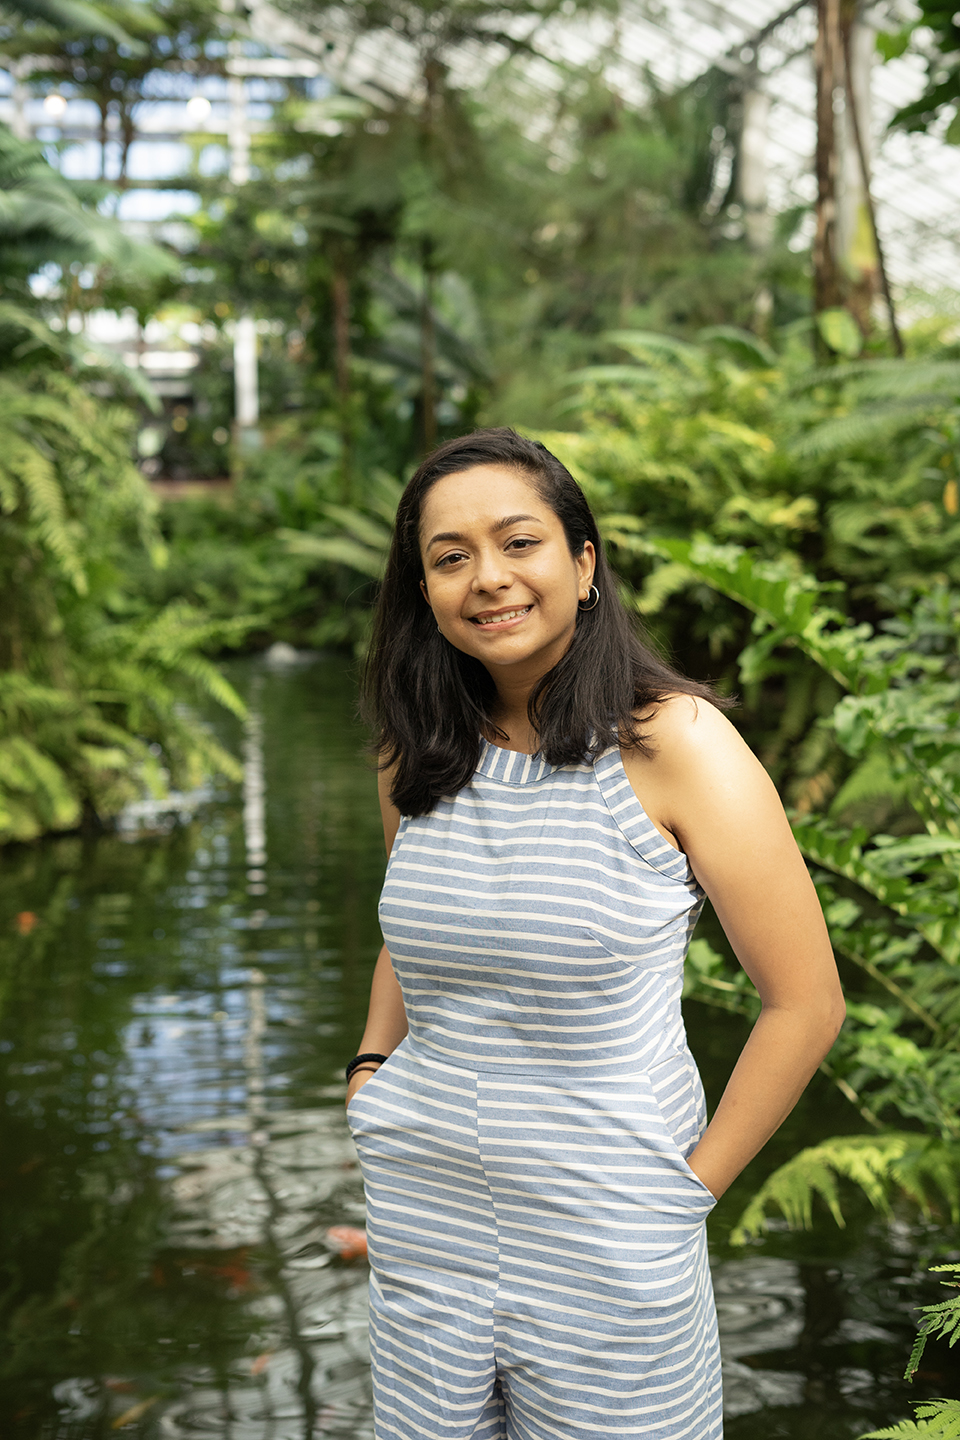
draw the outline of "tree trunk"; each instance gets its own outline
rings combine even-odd
[[[834,97],[843,75],[842,46],[840,24],[840,0],[817,0],[818,31],[814,52],[816,79],[816,108],[817,130],[815,164],[817,185],[816,226],[813,254],[815,314],[841,305],[843,298],[837,254],[837,154]]]
[[[878,228],[871,189],[870,142],[870,57],[872,53],[872,32],[862,33],[862,24],[858,25],[858,3],[847,0],[841,19],[846,99],[846,125],[848,145],[852,152],[844,179],[856,196],[856,208],[863,211],[872,244],[872,269],[853,276],[855,294],[859,287],[860,306],[854,311],[866,335],[869,324],[869,309],[878,279],[887,309],[892,344],[896,356],[902,357],[904,352]],[[856,222],[848,221],[847,246],[852,249],[856,241],[854,230]]]
[[[100,159],[100,180],[107,180],[107,146],[109,138],[108,122],[109,110],[109,101],[105,100],[98,106],[100,116],[99,137],[101,150]]]
[[[128,183],[127,171],[129,152],[132,144],[136,137],[136,126],[130,111],[123,109],[121,113],[121,147],[119,171],[116,183],[119,189],[126,190]]]
[[[423,449],[426,454],[435,447],[437,438],[435,361],[435,333],[433,307],[433,289],[432,244],[428,239],[423,242],[423,287],[421,313],[421,372]]]

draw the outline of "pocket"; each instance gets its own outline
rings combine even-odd
[[[701,1202],[711,1209],[717,1202],[717,1198],[689,1164],[677,1138],[676,1119],[678,1115],[688,1122],[681,1128],[691,1130],[690,1121],[696,1117],[700,1100],[699,1077],[691,1062],[678,1051],[654,1067],[659,1084],[655,1090],[652,1075],[648,1072],[645,1077],[650,1102],[662,1128],[662,1133],[677,1171],[687,1180]],[[672,1108],[673,1124],[667,1117],[660,1099],[664,1080],[667,1086],[674,1086],[673,1093],[677,1103]],[[699,1131],[699,1125],[694,1124],[694,1129]]]
[[[359,1097],[367,1092],[371,1085],[375,1084],[387,1062],[383,1062],[377,1071],[371,1073],[368,1079],[355,1092],[346,1105],[346,1114],[349,1119]]]

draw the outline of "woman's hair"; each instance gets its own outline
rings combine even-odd
[[[724,706],[710,687],[681,676],[639,638],[632,618],[622,605],[594,518],[582,491],[563,464],[541,444],[527,439],[508,428],[488,428],[444,443],[425,459],[406,486],[397,511],[395,531],[376,611],[373,635],[364,675],[365,709],[384,768],[396,766],[391,798],[403,815],[427,814],[441,797],[453,795],[469,782],[479,762],[482,735],[502,735],[493,720],[497,690],[482,662],[462,652],[443,637],[419,587],[424,577],[420,545],[421,515],[426,494],[440,478],[478,466],[501,466],[520,473],[561,521],[572,557],[581,555],[588,540],[596,550],[595,585],[600,597],[594,609],[578,611],[574,636],[565,654],[533,689],[527,710],[539,742],[539,753],[552,765],[579,763],[613,745],[649,749],[635,714],[671,694],[684,693]]]

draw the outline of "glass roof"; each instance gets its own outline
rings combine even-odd
[[[814,201],[815,189],[812,162],[815,142],[813,52],[817,10],[806,0],[785,6],[782,0],[735,0],[728,5],[709,0],[672,0],[661,4],[627,0],[618,17],[560,18],[537,27],[534,44],[545,60],[525,62],[530,81],[547,93],[561,83],[550,59],[578,63],[603,56],[607,76],[626,98],[641,101],[648,87],[647,73],[664,89],[685,85],[717,65],[734,72],[756,67],[760,84],[770,98],[767,168],[768,197],[773,211]],[[872,71],[873,193],[891,280],[902,290],[915,286],[932,293],[960,288],[960,154],[937,134],[907,134],[886,131],[891,115],[922,92],[925,69],[921,56],[913,54],[883,65],[877,55]],[[356,38],[348,29],[330,24],[323,34],[335,44],[324,65],[344,87],[381,95],[384,88],[403,94],[415,83],[414,56],[396,35]],[[503,61],[507,52],[500,46],[466,49],[452,59],[453,80],[476,85],[479,71]],[[899,28],[913,11],[905,4],[884,3],[864,6],[864,21],[874,29]],[[254,29],[277,36],[276,11],[269,29],[266,6],[254,12]],[[310,47],[317,41],[296,33],[288,21],[287,38]]]
[[[602,61],[609,80],[629,101],[642,102],[651,76],[659,87],[669,89],[688,84],[717,65],[735,74],[753,70],[770,101],[766,159],[768,201],[773,212],[813,202],[814,94],[812,51],[817,12],[809,0],[784,6],[783,0],[666,0],[626,0],[617,17],[562,15],[539,25],[532,36],[536,55],[522,62],[525,87],[548,98],[563,82],[563,68],[551,62]],[[960,155],[937,134],[888,133],[887,124],[894,111],[920,94],[924,81],[924,61],[916,54],[872,67],[871,131],[874,199],[891,279],[901,293],[915,287],[950,301],[943,291],[960,291]],[[273,100],[284,94],[283,77],[295,73],[320,77],[373,99],[410,92],[417,83],[416,55],[395,32],[357,36],[350,26],[348,5],[311,33],[287,13],[253,0],[249,18],[255,45],[231,65],[245,72],[250,129],[268,127]],[[174,203],[169,190],[150,191],[150,182],[177,174],[183,162],[181,135],[203,128],[222,131],[227,98],[225,80],[176,75],[169,94],[139,108],[135,183],[121,211],[132,219],[160,219]],[[73,138],[77,147],[61,161],[67,173],[97,173],[95,117],[81,114],[91,103],[73,99],[57,130],[47,134],[41,100],[37,96],[24,107],[29,127],[43,139]],[[450,57],[453,82],[471,86],[507,58],[503,45],[466,46]],[[876,28],[898,28],[908,16],[908,0],[881,0],[865,7],[866,23]],[[214,112],[205,126],[186,110],[193,92],[207,94]],[[0,119],[14,122],[12,76],[6,75],[6,96],[0,95]],[[540,137],[545,144],[558,144],[547,122]],[[530,33],[529,22],[513,21],[517,35]],[[270,77],[277,96],[267,94],[259,77]],[[798,242],[812,234],[812,212]],[[190,208],[187,196],[180,196],[175,208]]]

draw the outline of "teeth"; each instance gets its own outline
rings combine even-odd
[[[502,613],[496,615],[478,619],[477,623],[481,625],[507,621],[525,613],[532,607],[526,606],[515,610]]]

